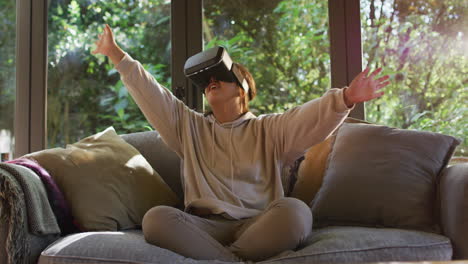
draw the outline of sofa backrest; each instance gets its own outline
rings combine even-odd
[[[177,154],[170,149],[168,147],[164,142],[157,131],[149,131],[145,132],[140,132],[121,135],[124,140],[136,148],[146,159],[150,164],[160,175],[163,179],[182,201],[183,199],[183,194],[180,173],[180,163],[181,161]]]

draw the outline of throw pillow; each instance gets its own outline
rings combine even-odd
[[[302,200],[309,205],[322,185],[326,164],[334,142],[336,137],[336,132],[324,141],[312,147],[306,152],[304,160],[301,162],[297,174],[297,179],[291,194],[292,197]],[[346,123],[367,123],[365,121],[348,117],[345,120]]]
[[[99,230],[107,230],[112,231],[139,227],[145,213],[153,206],[162,205],[175,206],[178,202],[177,197],[145,159],[134,147],[127,143],[110,127],[104,131],[73,144],[67,145],[65,149],[57,148],[45,150],[26,155],[25,157],[35,160],[48,171],[64,194],[76,222],[84,231]]]
[[[316,226],[321,227],[331,225],[351,225],[378,226],[413,229],[425,231],[437,232],[438,228],[434,210],[436,203],[436,186],[440,172],[446,165],[460,141],[453,137],[436,133],[399,129],[376,125],[345,123],[339,128],[332,151],[329,157],[323,184],[312,203],[312,209]]]
[[[322,184],[326,163],[334,141],[336,136],[332,135],[324,141],[310,148],[306,153],[303,160],[299,166],[297,180],[292,191],[291,196],[301,200],[309,205],[320,188]]]

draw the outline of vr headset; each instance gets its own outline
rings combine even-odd
[[[243,88],[245,92],[248,92],[249,88],[247,81],[244,77],[239,68],[235,65],[224,47],[218,46],[196,54],[187,59],[184,66],[184,73],[194,84],[202,89],[202,91],[209,85],[211,77],[214,77],[216,80],[226,82],[236,82]]]

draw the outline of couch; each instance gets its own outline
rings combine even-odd
[[[395,134],[398,142],[405,138],[390,128],[377,126],[385,132],[374,131],[362,137],[362,142],[351,142],[344,133],[368,133],[360,130],[372,124],[355,124],[361,126],[341,128],[327,141],[317,148],[312,149],[285,174],[285,194],[304,200],[310,205],[314,216],[313,230],[306,242],[300,245],[296,249],[284,252],[261,263],[352,263],[394,261],[415,261],[468,259],[468,176],[468,163],[448,164],[458,140],[443,136],[444,140],[449,140],[447,153],[441,153],[442,160],[432,181],[427,185],[429,192],[424,193],[425,201],[416,201],[416,192],[405,188],[418,180],[412,177],[404,178],[390,177],[391,181],[368,185],[359,178],[367,161],[360,164],[358,155],[363,158],[370,151],[390,151],[389,147],[376,148],[376,144],[369,145],[374,135],[382,136],[386,144],[396,145],[392,138]],[[73,233],[65,236],[58,234],[32,234],[26,208],[31,205],[21,202],[22,219],[15,225],[3,215],[8,208],[8,197],[1,196],[0,251],[0,263],[5,263],[27,250],[27,258],[16,258],[25,263],[226,263],[218,260],[200,261],[187,258],[170,251],[146,243],[139,228],[110,231],[93,231]],[[148,131],[123,135],[121,137],[140,152],[182,201],[183,197],[180,176],[180,158],[166,146],[156,131]],[[414,201],[419,205],[425,203],[430,206],[429,214],[424,215],[421,221],[414,220],[412,216],[405,215],[405,205]],[[7,245],[7,236],[16,233],[11,228],[27,230],[26,247],[13,249]],[[438,153],[415,153],[408,158],[402,154],[415,139],[410,137],[409,142],[402,144],[403,149],[393,161],[403,162],[418,155],[428,158],[430,165],[437,162],[434,157]],[[353,166],[361,168],[357,176],[341,177],[341,169],[352,170]],[[417,148],[433,148],[432,143],[422,142]],[[309,165],[309,174],[318,173],[323,175],[313,177],[304,172]],[[410,213],[416,215],[418,208],[409,208]],[[384,170],[394,169],[395,165],[391,164]],[[358,158],[347,165],[347,159]],[[307,188],[316,192],[313,198]],[[423,166],[412,160],[414,167]],[[375,189],[376,193],[362,194]],[[422,138],[421,134],[415,134],[416,138]],[[42,188],[33,192],[45,192]],[[385,156],[383,160],[393,160]],[[419,188],[424,184],[418,184],[415,188]],[[434,140],[430,134],[429,142]],[[382,202],[379,206],[372,203]]]

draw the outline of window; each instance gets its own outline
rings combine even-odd
[[[258,92],[257,96],[250,105],[250,110],[256,114],[280,112],[322,95],[330,86],[330,68],[328,26],[328,5],[326,1],[310,0],[268,0],[256,1],[204,0],[203,35],[205,49],[218,45],[226,47],[233,60],[246,66],[255,78]]]
[[[170,29],[170,0],[134,1],[72,1],[50,1],[48,19],[48,124],[48,147],[62,146],[95,133],[109,126],[113,126],[119,134],[141,131],[150,128],[145,118],[129,95],[113,65],[103,56],[95,56],[91,54],[98,33],[102,32],[103,25],[107,23],[112,27],[118,44],[134,58],[138,60],[166,87],[170,87],[170,62],[171,58]]]
[[[13,158],[14,146],[14,119],[15,107],[16,79],[15,81],[16,73],[16,1],[12,0],[0,0],[0,17],[2,26],[0,30],[0,153],[5,157]]]
[[[468,96],[467,88],[468,62],[467,58],[468,42],[468,29],[467,20],[463,17],[467,7],[465,1],[449,1],[439,0],[429,1],[413,0],[409,1],[395,0],[362,0],[361,5],[362,15],[363,61],[364,65],[369,65],[373,68],[384,67],[384,74],[390,74],[393,83],[386,88],[386,95],[380,99],[367,104],[367,118],[372,122],[404,128],[438,132],[464,139],[464,143],[458,149],[458,155],[466,155],[468,148],[467,108]]]

